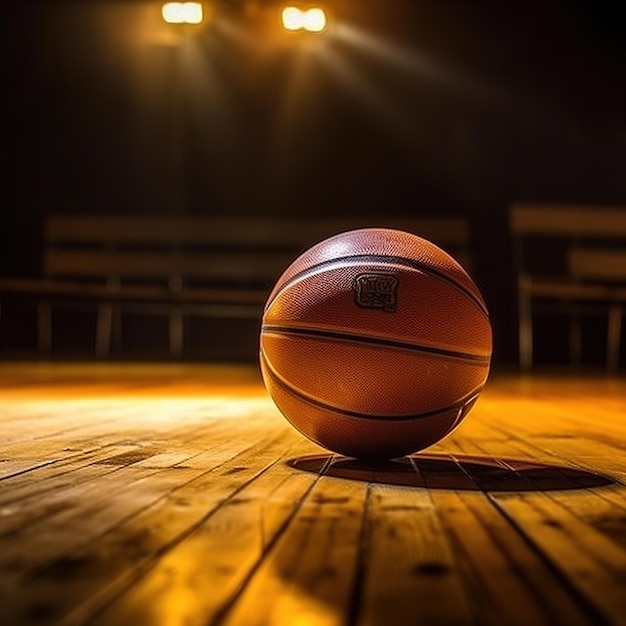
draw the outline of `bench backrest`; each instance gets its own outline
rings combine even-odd
[[[526,273],[541,275],[562,275],[578,280],[591,280],[603,282],[617,281],[626,279],[625,259],[626,255],[626,206],[598,206],[532,205],[521,204],[510,207],[509,223],[514,242],[515,263],[517,274]]]
[[[270,287],[286,267],[300,253],[316,242],[336,233],[359,227],[382,226],[407,230],[432,241],[453,255],[467,268],[471,263],[469,227],[465,219],[454,217],[384,218],[256,218],[129,216],[54,215],[48,218],[45,227],[46,245],[43,258],[43,274],[48,277],[93,279],[120,282],[166,281],[182,284],[238,285]]]
[[[608,282],[626,283],[626,243],[622,249],[612,249],[577,247],[571,249],[569,253],[569,265],[572,275],[583,280],[600,280]]]

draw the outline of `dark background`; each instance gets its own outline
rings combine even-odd
[[[201,29],[175,30],[160,21],[160,2],[91,0],[3,3],[1,24],[2,116],[2,218],[0,222],[0,276],[35,276],[39,272],[42,218],[49,213],[72,212],[246,215],[371,215],[382,223],[386,214],[450,214],[470,217],[475,250],[474,278],[486,297],[493,316],[497,363],[515,362],[515,297],[506,211],[513,202],[626,204],[626,33],[623,2],[568,0],[337,0],[327,5],[337,26],[324,38],[290,36],[277,27],[280,4],[225,1],[216,4],[213,23]],[[0,342],[10,347],[30,346],[35,326],[26,309],[7,318]]]

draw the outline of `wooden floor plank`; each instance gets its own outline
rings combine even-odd
[[[504,548],[494,541],[492,528],[484,523],[484,516],[475,515],[475,508],[486,508],[483,495],[475,493],[463,493],[452,491],[438,492],[433,492],[433,499],[448,531],[454,538],[458,555],[465,561],[464,570],[468,579],[468,586],[472,591],[472,597],[486,624],[495,624],[504,623],[514,625],[553,623],[532,587],[528,583],[527,573],[514,566],[508,545]]]
[[[254,577],[244,589],[234,605],[220,622],[224,626],[247,624],[251,626],[292,626],[296,615],[298,620],[311,626],[335,626],[346,623],[350,614],[358,563],[368,484],[357,481],[347,482],[337,479],[324,477],[316,483],[303,502],[294,518],[261,563]]]
[[[520,477],[528,482],[528,491],[492,493],[491,498],[506,516],[524,535],[527,539],[560,575],[564,583],[576,591],[579,598],[584,598],[583,609],[595,623],[620,623],[626,598],[620,590],[620,581],[626,577],[626,546],[624,529],[626,490],[620,486],[621,499],[613,486],[608,486],[610,497],[603,496],[604,488],[596,490],[580,486],[560,456],[556,456],[560,463],[552,468],[554,481],[551,489],[543,478],[540,485],[531,477]],[[459,448],[464,452],[484,452],[485,448],[511,456],[517,451],[521,458],[533,458],[535,441],[519,439],[513,444],[494,443],[477,445],[467,442]],[[621,544],[603,530],[599,520],[614,520],[619,527]],[[507,460],[497,456],[495,458],[504,468],[511,467]],[[556,587],[553,583],[549,588],[552,594]]]
[[[457,569],[453,548],[443,527],[435,504],[427,491],[413,487],[373,484],[370,488],[367,511],[367,530],[363,550],[364,573],[357,622],[358,626],[400,626],[416,624],[429,625],[476,624],[476,618],[472,601]]]
[[[626,575],[626,552],[601,533],[574,517],[566,508],[549,501],[524,494],[501,494],[497,498],[500,505],[522,530],[547,556],[556,567],[590,604],[597,608],[610,623],[622,624],[626,613],[626,597],[623,591],[623,582]]]

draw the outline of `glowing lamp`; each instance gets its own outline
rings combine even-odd
[[[203,8],[201,3],[195,2],[168,2],[162,5],[162,14],[163,18],[167,23],[178,24],[200,24],[203,20]]]
[[[292,31],[303,30],[310,32],[318,33],[324,30],[326,27],[327,20],[325,11],[321,8],[315,7],[304,10],[293,6],[284,7],[282,14],[282,21],[284,29]]]

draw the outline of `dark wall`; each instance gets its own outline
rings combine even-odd
[[[88,1],[78,2],[24,2],[3,8],[1,56],[4,109],[1,126],[4,159],[0,270],[1,275],[33,275],[38,272],[41,218],[51,212],[191,213],[202,214],[370,214],[383,222],[385,213],[462,214],[471,218],[476,246],[476,278],[493,311],[498,359],[513,360],[515,325],[510,253],[505,210],[514,201],[626,203],[625,35],[619,2],[443,0],[341,0],[331,4],[338,26],[325,40],[288,37],[274,25],[278,4],[225,1],[217,5],[214,23],[202,30],[178,31],[161,23],[158,2]]]

